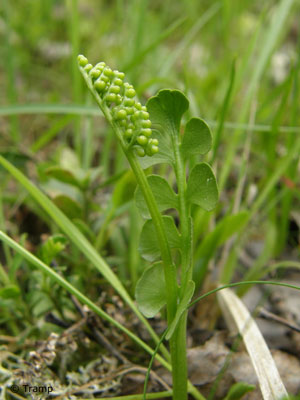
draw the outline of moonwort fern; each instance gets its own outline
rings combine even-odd
[[[102,62],[92,66],[84,56],[80,55],[78,61],[80,70],[90,90],[106,118],[115,132],[137,180],[138,186],[135,196],[136,203],[146,221],[142,230],[139,249],[143,257],[151,263],[138,282],[136,290],[136,298],[140,309],[146,317],[153,317],[165,304],[167,308],[168,331],[166,338],[170,343],[173,384],[173,400],[187,400],[186,324],[187,320],[187,308],[194,293],[192,244],[193,240],[192,205],[197,205],[206,210],[211,210],[217,204],[218,192],[215,177],[209,165],[203,162],[190,165],[190,161],[210,150],[212,141],[209,127],[201,118],[192,118],[186,123],[183,136],[181,132],[181,118],[190,105],[183,93],[177,90],[162,90],[148,101],[147,106],[142,106],[136,99],[136,94],[133,86],[124,81],[125,76],[122,72],[114,71]],[[167,163],[173,168],[176,176],[177,194],[165,179],[157,175],[146,176],[143,169],[157,163]],[[168,209],[175,209],[179,216],[178,229],[172,216],[163,214]],[[196,398],[203,398],[200,394]]]

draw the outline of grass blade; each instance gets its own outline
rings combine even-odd
[[[220,119],[214,139],[213,148],[213,153],[211,159],[212,164],[215,161],[220,142],[224,126],[225,118],[227,114],[229,107],[230,101],[232,94],[235,79],[236,67],[235,63],[236,65],[235,59],[232,64],[229,83],[223,103],[220,113]]]
[[[87,106],[80,104],[40,104],[36,104],[25,104],[11,105],[0,107],[0,116],[7,116],[23,114],[65,114],[82,115],[99,116],[99,108],[95,107]]]

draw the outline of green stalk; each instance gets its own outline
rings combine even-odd
[[[146,177],[140,165],[133,154],[129,153],[127,156],[142,191],[154,223],[158,237],[158,241],[161,247],[161,253],[164,266],[165,280],[168,284],[167,291],[167,301],[168,327],[176,314],[177,285],[174,265],[173,265],[161,215],[158,210],[153,194],[150,188]],[[175,331],[170,340],[170,346],[172,370],[173,392],[173,400],[187,400],[188,381],[187,372],[186,335],[187,311],[185,311]],[[190,251],[190,244],[188,220],[186,210],[184,190],[181,190],[182,198],[182,211],[185,217],[182,223],[183,231],[182,235],[183,253],[182,271],[188,272],[188,263]],[[179,163],[181,189],[185,187],[184,169],[182,167],[182,163]],[[189,274],[190,276],[192,271],[190,267]],[[182,295],[185,292],[181,290]],[[192,394],[195,396],[195,392]]]
[[[189,219],[189,211],[188,207],[186,203],[186,180],[184,163],[181,156],[180,151],[180,147],[179,140],[177,134],[173,139],[174,152],[175,156],[175,163],[174,167],[176,176],[178,191],[179,201],[179,205],[180,227],[182,239],[182,250],[181,273],[182,280],[181,285],[180,297],[182,297],[185,292],[187,282],[191,279],[192,275],[191,260],[192,258],[191,253],[192,249],[191,230]]]
[[[174,318],[173,310],[177,308],[172,299],[177,298],[176,287],[177,286],[175,272],[170,254],[170,252],[165,234],[161,215],[158,209],[153,195],[144,172],[134,155],[126,151],[129,162],[135,174],[145,198],[157,232],[159,242],[161,246],[161,252],[164,265],[165,278],[168,283],[167,297],[168,327]],[[187,374],[186,339],[186,333],[187,311],[185,311],[175,331],[170,340],[173,386],[173,400],[186,400],[188,388],[190,393],[194,389],[192,395],[200,399],[198,391],[188,383]],[[184,279],[184,285],[191,279],[192,270],[190,262],[191,258],[191,241],[188,217],[188,210],[186,206],[185,195],[185,188],[186,184],[183,163],[179,151],[179,143],[175,142],[176,163],[175,170],[176,171],[180,205],[180,218],[182,215],[181,224],[182,242],[183,246],[182,251],[182,276]],[[186,286],[182,286],[180,293],[183,295],[185,287]],[[166,267],[165,262],[170,263]],[[171,317],[169,307],[171,307]],[[169,301],[172,302],[170,306]]]
[[[166,291],[167,297],[167,304],[168,324],[170,324],[175,316],[177,303],[177,289],[176,272],[174,264],[173,265],[171,254],[164,227],[162,217],[159,211],[152,191],[148,183],[147,178],[136,157],[131,151],[124,149],[126,156],[135,175],[138,183],[141,189],[146,202],[154,224],[158,238],[158,241],[160,245],[161,255],[164,267],[165,280],[168,286]]]
[[[173,132],[172,142],[175,158],[175,163],[174,167],[175,171],[179,198],[179,208],[180,226],[182,241],[181,240],[182,246],[181,250],[182,254],[181,265],[181,281],[180,298],[182,298],[186,290],[187,283],[192,278],[191,257],[192,245],[190,223],[189,224],[188,210],[185,193],[186,189],[186,180],[184,163],[181,156],[179,138],[177,130],[174,127]],[[173,384],[173,400],[187,400],[187,381],[188,377],[187,372],[186,334],[188,312],[186,310],[182,316],[174,333],[170,340],[170,345],[172,362]]]
[[[158,209],[152,192],[150,188],[145,174],[137,160],[135,155],[131,152],[125,151],[127,157],[142,191],[158,235],[158,241],[161,247],[161,254],[164,266],[165,280],[167,283],[167,303],[168,327],[175,316],[177,306],[176,302],[177,296],[176,272],[172,260],[165,232],[161,215]],[[170,340],[170,346],[172,369],[173,393],[173,400],[187,400],[188,379],[187,374],[186,333],[187,310],[182,317],[175,331]],[[186,277],[190,264],[190,253],[191,249],[190,244],[189,228],[185,197],[185,184],[186,186],[183,164],[179,152],[178,137],[176,142],[174,143],[175,151],[177,155],[176,171],[178,187],[180,187],[180,213],[184,217],[181,221],[182,237],[182,242],[183,246],[182,253],[182,276]],[[181,296],[184,292],[184,286],[181,290]],[[185,278],[184,285],[189,281]],[[189,276],[192,270],[190,268]]]

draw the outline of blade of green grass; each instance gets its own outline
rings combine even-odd
[[[20,104],[14,105],[4,106],[0,107],[0,116],[4,116],[33,114],[63,114],[84,115],[99,116],[99,108],[95,107],[87,106],[79,104],[68,104],[70,105],[62,104]]]
[[[214,136],[213,148],[212,149],[211,163],[213,163],[215,160],[220,142],[224,126],[225,118],[227,114],[232,93],[235,79],[235,70],[236,72],[235,59],[234,61],[231,70],[228,89],[227,89],[226,93],[220,113],[219,123],[217,129],[216,133]]]
[[[233,122],[225,122],[223,126],[227,129],[236,129],[244,131],[263,132],[269,132],[269,134],[272,130],[272,125],[256,124],[239,123]],[[282,133],[288,133],[292,134],[293,133],[297,134],[300,133],[300,127],[294,126],[280,126],[279,128],[279,132]],[[219,122],[207,120],[208,124],[212,126],[217,126]]]
[[[232,213],[235,214],[240,210],[241,201],[243,194],[247,176],[249,169],[249,159],[251,151],[252,137],[252,131],[245,133],[246,137],[244,146],[242,156],[238,164],[238,174],[237,181],[232,203]],[[218,266],[219,276],[219,281],[224,282],[223,279],[224,276],[231,276],[232,272],[232,263],[226,261],[233,260],[229,257],[232,246],[234,248],[234,243],[238,240],[238,236],[234,235],[233,237],[228,240],[222,250],[222,252]],[[250,118],[250,122],[255,122],[255,117],[257,104],[255,101],[252,106]],[[229,282],[227,279],[225,282]]]
[[[249,269],[248,273],[245,275],[245,279],[249,281],[254,280],[258,280],[262,278],[262,277],[271,273],[281,268],[292,268],[299,269],[300,271],[300,262],[294,261],[280,261],[282,262],[275,263],[267,267],[261,268],[259,268]],[[243,296],[248,290],[249,288],[245,287],[241,287],[237,292],[239,296]]]
[[[226,288],[230,288],[242,286],[247,285],[263,284],[268,285],[286,287],[292,289],[294,289],[300,291],[300,287],[298,286],[280,282],[272,281],[254,280],[252,281],[244,281],[226,284],[218,287],[198,297],[191,302],[187,307],[187,309],[191,308],[193,306],[198,302],[211,295],[217,292]]]

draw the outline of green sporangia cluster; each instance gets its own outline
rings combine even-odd
[[[155,138],[151,138],[152,133],[150,117],[146,107],[141,105],[136,99],[136,93],[132,85],[124,81],[125,73],[113,70],[103,62],[98,63],[94,66],[90,64],[85,56],[79,54],[78,59],[79,66],[84,69],[90,78],[94,88],[106,105],[110,108],[113,119],[123,131],[123,135],[129,147],[133,147],[137,155],[141,157],[146,155],[151,156],[158,152],[158,140]]]

